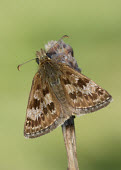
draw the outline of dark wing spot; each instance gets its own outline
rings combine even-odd
[[[38,123],[40,124],[41,123],[41,119],[39,115],[38,117]]]
[[[35,123],[36,128],[38,126],[38,122],[36,118]]]
[[[98,94],[92,93],[92,96],[93,100],[96,100],[98,96],[96,95]]]
[[[30,108],[28,109],[32,109],[32,105],[33,107],[32,103],[33,102],[31,102],[28,107]]]
[[[47,113],[47,108],[45,107],[43,107],[43,111],[46,116]]]
[[[35,123],[34,125],[34,120],[31,120],[31,126],[34,127]]]
[[[69,93],[69,95],[73,100],[76,99],[76,93],[74,91],[73,93]]]
[[[40,78],[40,74],[38,72],[37,77],[38,78]]]
[[[67,76],[68,75],[72,75],[72,73],[68,71],[66,71]]]
[[[82,97],[82,94],[79,90],[77,93],[78,97]]]
[[[52,109],[53,111],[54,109],[54,103],[52,102],[51,101],[50,105]]]
[[[36,109],[38,107],[39,109],[40,104],[40,100],[34,99],[30,102],[30,103],[28,107],[30,108],[28,109],[32,109],[32,108]]]
[[[47,87],[44,89],[43,90],[43,94],[44,96],[49,93],[49,91]]]
[[[43,98],[41,98],[41,103],[43,103]]]
[[[98,92],[99,91],[99,87],[97,87],[95,91]]]
[[[103,96],[99,98],[101,99],[100,100],[103,102],[105,100]]]
[[[107,99],[108,97],[112,97],[111,96],[105,93],[104,98]]]
[[[78,86],[82,88],[84,87],[82,86],[86,86],[86,82],[85,82],[81,79],[79,79],[77,83]]]
[[[90,80],[86,78],[83,78],[83,80],[85,83],[89,83]]]
[[[39,84],[37,84],[37,89],[40,90],[41,89],[41,85]]]
[[[30,126],[31,124],[31,119],[29,118],[27,118],[26,122],[26,126]]]
[[[68,78],[67,79],[63,79],[64,84],[66,85],[67,84],[71,84]]]
[[[98,95],[100,96],[104,94],[103,92],[105,92],[101,89],[98,90]]]
[[[73,83],[73,84],[76,88],[78,86],[77,83]]]
[[[54,110],[54,103],[52,101],[51,103],[47,105],[50,111]]]
[[[40,103],[40,101],[36,99],[33,99],[33,106],[36,110],[37,106],[39,109]]]

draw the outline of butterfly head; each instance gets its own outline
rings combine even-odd
[[[37,56],[36,60],[37,64],[39,64],[43,61],[47,59],[50,59],[52,57],[48,56],[48,55],[45,50],[41,49],[41,50],[36,52],[36,56]]]
[[[20,72],[20,67],[25,64],[33,60],[37,60],[36,61],[38,65],[42,63],[47,60],[50,60],[51,59],[51,55],[48,53],[46,53],[46,51],[42,49],[41,50],[36,52],[36,58],[32,59],[17,66],[17,68]]]

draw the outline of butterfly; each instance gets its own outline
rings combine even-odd
[[[49,42],[46,46],[46,50],[41,49],[40,51],[37,51],[36,56],[37,56],[36,61],[39,66],[39,68],[33,79],[32,85],[29,97],[28,104],[26,112],[26,117],[24,127],[24,136],[28,138],[35,138],[43,135],[48,133],[56,128],[61,125],[73,115],[80,116],[84,114],[93,112],[102,108],[108,105],[112,101],[112,96],[105,90],[98,85],[93,81],[81,73],[81,69],[78,67],[77,63],[74,58],[72,48],[68,45],[63,42],[61,39],[68,36],[64,36],[58,41],[53,41]],[[18,67],[19,68],[20,64]]]

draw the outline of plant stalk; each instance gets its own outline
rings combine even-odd
[[[75,129],[74,120],[75,116],[71,116],[73,117],[69,117],[71,118],[67,120],[62,126],[62,130],[64,138],[64,140],[66,148],[68,160],[68,166],[67,170],[79,170],[77,157],[76,146],[76,142]]]

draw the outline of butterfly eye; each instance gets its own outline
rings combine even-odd
[[[52,58],[52,54],[48,53],[45,54],[51,59]]]
[[[39,58],[36,58],[36,61],[39,66]]]

